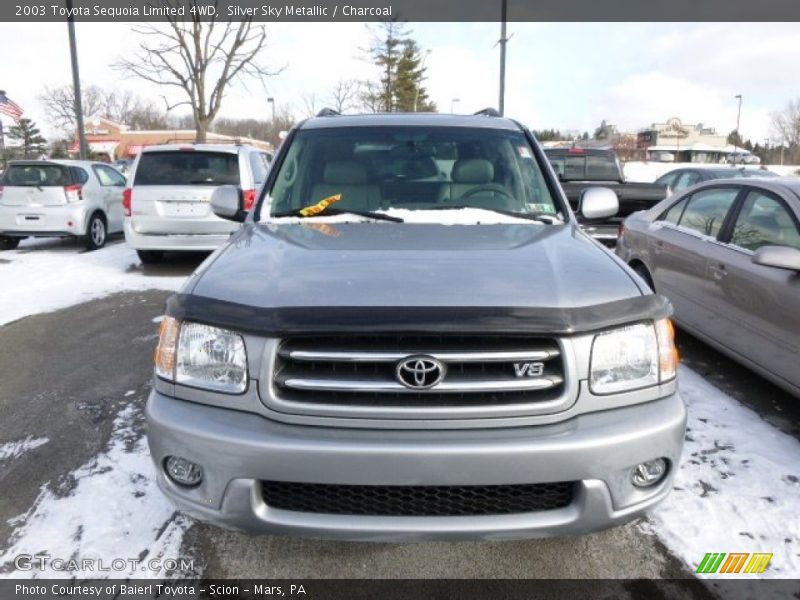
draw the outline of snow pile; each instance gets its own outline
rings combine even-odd
[[[45,437],[34,438],[32,435],[25,438],[14,442],[10,442],[0,445],[0,463],[9,460],[13,460],[25,453],[41,446],[47,443],[49,439]]]
[[[34,314],[55,310],[121,291],[155,289],[176,290],[184,280],[186,276],[153,276],[145,273],[135,252],[123,244],[117,243],[93,252],[83,252],[74,244],[51,240],[25,240],[18,250],[0,252],[0,325]]]
[[[694,570],[707,552],[762,552],[775,554],[765,572],[751,577],[800,578],[800,442],[763,421],[754,411],[741,405],[686,367],[680,367],[680,389],[688,408],[689,417],[682,461],[674,483],[674,489],[666,501],[652,512],[645,529],[655,533]]]
[[[27,513],[9,522],[15,529],[6,549],[0,552],[0,570],[9,569],[15,556],[22,554],[46,554],[55,559],[88,559],[101,559],[108,571],[79,570],[67,572],[52,569],[11,572],[12,576],[58,578],[66,576],[79,577],[162,577],[168,574],[151,561],[170,564],[170,560],[181,559],[180,551],[183,535],[192,523],[188,518],[177,513],[157,488],[154,469],[139,422],[142,418],[140,410],[129,405],[116,416],[108,449],[68,475],[74,486],[66,495],[55,493],[45,485]],[[137,569],[128,562],[121,570],[111,566],[114,558],[126,560],[137,557],[142,561]]]

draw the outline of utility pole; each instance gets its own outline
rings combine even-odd
[[[275,120],[275,102],[274,97],[268,97],[267,100],[268,103],[271,104],[271,109],[272,121],[274,124]]]
[[[81,95],[80,81],[78,64],[74,22],[73,4],[72,0],[66,0],[66,5],[68,12],[68,27],[74,94],[74,105],[76,116],[76,120],[79,148],[79,156],[81,160],[86,160],[86,148]]]
[[[499,41],[500,47],[500,63],[499,100],[498,109],[501,116],[504,116],[505,96],[506,47],[508,39],[507,36],[507,0],[501,0],[501,37]]]
[[[740,94],[735,96],[738,100],[738,107],[736,127],[734,141],[734,154],[733,165],[736,166],[736,160],[738,152],[738,142],[740,138],[739,130],[740,124],[740,119],[742,100],[742,95]]]

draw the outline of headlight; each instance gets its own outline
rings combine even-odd
[[[187,322],[181,323],[170,317],[166,317],[162,323],[159,343],[155,358],[155,370],[159,377],[185,385],[228,393],[243,393],[247,386],[247,360],[243,337],[232,331],[202,324]]]
[[[671,322],[666,318],[657,321],[632,325],[597,335],[593,341],[591,358],[589,387],[593,394],[607,394],[646,387],[668,381],[676,376],[678,357],[674,344],[674,332]]]

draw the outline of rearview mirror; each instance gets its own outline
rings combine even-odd
[[[796,271],[800,271],[800,250],[792,247],[784,246],[763,246],[755,251],[752,261],[755,264],[771,267]]]
[[[219,217],[228,220],[236,222],[243,222],[247,216],[247,212],[242,209],[243,205],[243,197],[242,192],[237,186],[229,185],[224,185],[215,189],[211,198],[211,207],[214,214]]]
[[[584,219],[589,220],[594,220],[607,218],[616,215],[619,209],[619,202],[616,194],[612,189],[601,187],[590,187],[585,190],[581,197],[580,208],[580,212]]]

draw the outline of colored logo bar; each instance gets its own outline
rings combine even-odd
[[[695,572],[705,574],[716,574],[763,573],[767,567],[773,555],[772,553],[706,553],[697,568]]]

